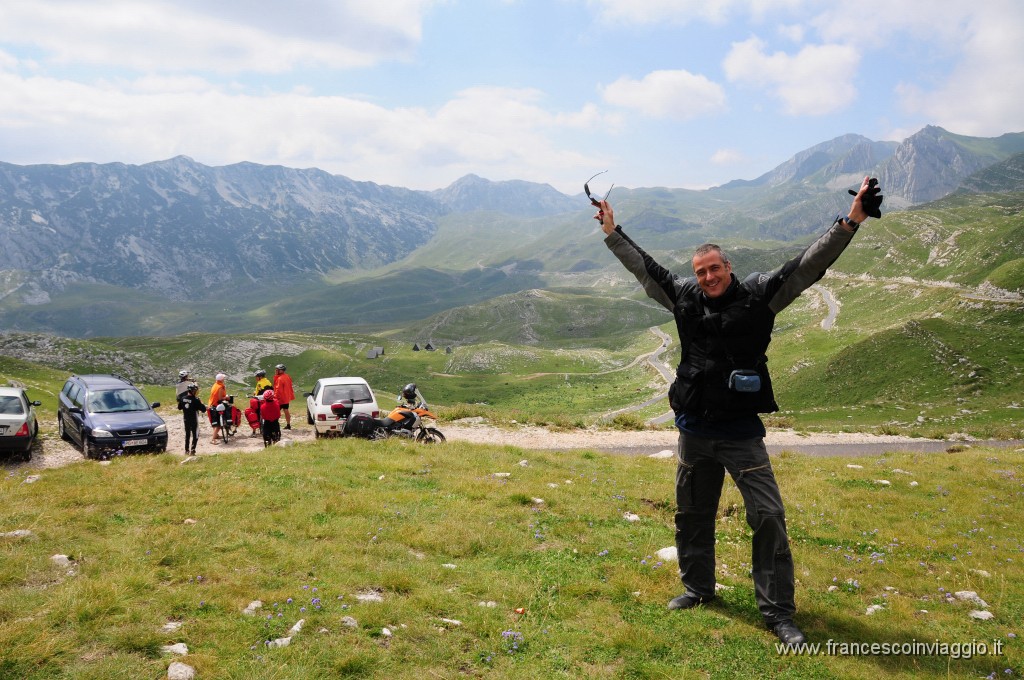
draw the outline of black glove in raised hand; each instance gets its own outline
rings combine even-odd
[[[884,197],[880,194],[881,190],[878,186],[878,180],[875,178],[870,178],[868,184],[869,188],[862,198],[862,207],[867,215],[876,219],[881,217],[880,207]],[[856,196],[858,192],[854,190],[848,190],[851,195]]]

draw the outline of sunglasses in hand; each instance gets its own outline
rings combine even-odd
[[[598,199],[593,196],[589,187],[589,182],[598,176],[607,172],[608,171],[603,171],[594,175],[584,183],[584,190],[587,197],[593,206],[600,207],[600,201],[606,201],[614,185],[612,184],[602,198]]]

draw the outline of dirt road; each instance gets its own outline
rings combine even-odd
[[[500,428],[481,422],[462,421],[439,425],[448,440],[517,446],[524,449],[565,450],[589,449],[628,455],[649,455],[675,450],[677,435],[674,429],[654,429],[639,431],[596,429],[557,431],[531,426]],[[891,451],[946,451],[957,442],[893,436],[850,433],[801,433],[790,430],[770,430],[765,440],[770,453],[777,454],[786,451],[807,455],[830,456],[878,455]],[[53,428],[42,422],[42,431],[29,462],[18,462],[8,459],[0,460],[0,468],[10,475],[25,474],[85,461],[80,449],[60,439]],[[231,453],[254,453],[264,450],[262,437],[250,437],[250,428],[245,424],[227,444],[212,444],[209,424],[201,423],[197,454],[203,456]],[[299,443],[314,441],[313,427],[307,425],[304,411],[293,419],[293,429],[282,431],[282,442]],[[182,418],[163,413],[169,429],[169,454],[184,457]],[[1003,442],[970,442],[975,445],[1022,448],[1024,441]]]

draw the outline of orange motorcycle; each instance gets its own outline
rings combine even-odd
[[[408,438],[424,444],[444,443],[447,439],[436,427],[437,416],[424,406],[415,407],[399,406],[392,410],[385,418],[377,419],[361,413],[352,414],[352,404],[350,400],[342,400],[331,405],[332,412],[346,421],[343,431],[345,435],[362,437],[373,440],[378,440],[394,437]]]

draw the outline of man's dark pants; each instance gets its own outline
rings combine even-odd
[[[752,573],[757,604],[768,626],[792,618],[795,611],[794,588],[794,566],[787,535],[783,503],[763,439],[729,440],[699,438],[684,432],[680,434],[676,480],[677,512],[675,518],[680,574],[687,593],[704,598],[715,596],[715,521],[726,469],[734,480],[744,500],[747,522],[753,531],[752,552]]]

